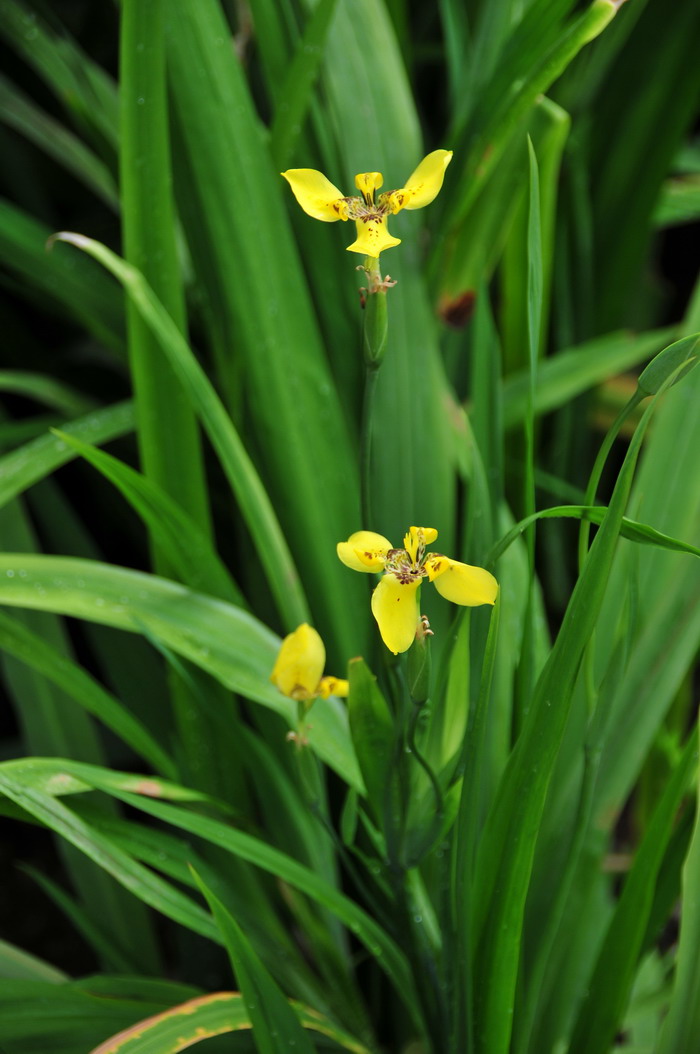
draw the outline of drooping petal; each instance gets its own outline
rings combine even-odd
[[[324,699],[328,699],[332,695],[341,698],[347,697],[349,693],[349,684],[348,680],[336,678],[332,676],[324,676],[319,683],[319,696]]]
[[[414,641],[419,618],[419,612],[417,596],[420,580],[404,584],[392,573],[383,576],[373,593],[371,603],[372,612],[378,624],[382,639],[387,648],[395,654],[408,650]]]
[[[441,149],[432,152],[424,158],[409,178],[404,187],[391,193],[389,199],[391,210],[395,213],[404,208],[411,210],[421,208],[431,203],[439,192],[443,184],[445,170],[452,158],[454,152]]]
[[[352,534],[346,542],[337,543],[337,554],[342,563],[354,570],[365,572],[378,572],[383,570],[387,553],[392,547],[391,542],[383,536],[375,532],[362,530]]]
[[[325,649],[322,639],[316,630],[304,623],[284,639],[272,672],[270,679],[283,694],[297,700],[311,700],[319,694],[319,685],[325,663]]]
[[[498,591],[498,582],[487,570],[452,560],[447,557],[436,555],[426,561],[425,568],[437,591],[450,602],[465,606],[478,606],[484,604],[494,604]]]
[[[342,219],[347,220],[347,207],[342,194],[321,172],[311,169],[294,169],[281,173],[289,183],[298,203],[307,214],[321,221],[332,222]]]
[[[385,215],[376,214],[376,218],[365,218],[356,220],[357,240],[347,247],[347,251],[356,252],[368,257],[377,258],[381,252],[399,244],[401,240],[390,235],[387,228],[387,219]]]

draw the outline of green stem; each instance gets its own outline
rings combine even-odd
[[[371,495],[372,443],[372,424],[378,369],[366,366],[362,413],[361,444],[361,503],[362,525],[364,529],[371,529],[374,525]]]
[[[409,867],[417,866],[424,857],[429,853],[441,831],[444,819],[444,797],[438,780],[433,770],[418,748],[415,736],[418,718],[420,716],[421,706],[414,705],[409,724],[406,743],[410,752],[427,775],[435,798],[435,816],[423,846],[415,854],[416,860],[408,862]]]
[[[372,425],[377,377],[386,350],[388,335],[388,318],[386,298],[387,287],[382,281],[379,258],[365,257],[364,268],[368,281],[368,286],[363,318],[362,337],[362,350],[365,369],[365,376],[361,430],[361,482],[362,522],[365,529],[374,527],[371,497],[371,479]]]

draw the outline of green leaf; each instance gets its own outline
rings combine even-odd
[[[599,524],[603,522],[607,511],[606,507],[582,505],[565,505],[544,509],[524,519],[517,524],[493,547],[486,561],[489,565],[496,563],[513,542],[520,536],[530,523],[540,519],[564,517]],[[671,537],[648,525],[623,517],[620,532],[621,536],[638,543],[656,546],[671,551],[682,552],[700,557],[700,548]]]
[[[455,494],[455,460],[451,415],[444,409],[450,402],[439,348],[437,324],[422,270],[421,243],[421,217],[429,231],[434,214],[432,204],[425,213],[411,212],[392,217],[392,229],[404,241],[381,262],[398,284],[388,295],[387,352],[378,375],[375,404],[371,426],[374,457],[372,485],[375,524],[357,524],[398,540],[412,522],[435,524],[445,552],[458,556],[454,526]],[[356,172],[381,170],[387,186],[401,187],[419,162],[423,152],[419,119],[409,80],[387,6],[379,0],[358,0],[340,5],[329,33],[322,83],[328,97],[328,130],[342,129],[329,175],[342,174],[342,188],[353,188]],[[449,609],[439,603],[429,615],[438,641],[449,616]],[[359,335],[346,339],[346,354],[359,354]],[[339,264],[346,269],[346,283],[352,283],[352,263]],[[358,119],[358,99],[362,99],[362,119]],[[346,242],[338,240],[340,255]]]
[[[312,306],[311,293],[293,243],[283,195],[289,192],[271,160],[241,63],[231,58],[229,27],[217,0],[168,0],[166,30],[176,133],[174,140],[176,191],[198,281],[206,288],[209,327],[217,359],[218,382],[227,405],[237,421],[244,409],[261,474],[270,490],[292,552],[305,567],[304,576],[317,624],[328,626],[327,637],[340,661],[363,650],[366,628],[354,616],[354,603],[361,603],[362,583],[349,576],[336,557],[335,544],[359,526],[359,479],[343,401],[334,385]]]
[[[186,327],[184,299],[176,241],[176,226],[173,201],[163,24],[165,2],[156,0],[144,5],[137,0],[125,0],[121,7],[120,40],[120,183],[125,259],[142,273],[177,328],[183,333]],[[127,340],[137,419],[139,450],[145,475],[158,484],[183,507],[206,534],[210,527],[200,436],[193,407],[172,363],[160,353],[159,337],[132,297],[127,306]],[[155,571],[169,572],[155,539]]]
[[[28,372],[13,370],[1,370],[0,375],[0,390],[20,394],[54,409],[68,418],[86,414],[97,408],[92,399],[49,375],[34,371]]]
[[[513,130],[534,104],[538,96],[543,95],[567,67],[583,47],[601,33],[618,11],[615,0],[593,0],[587,8],[558,30],[557,38],[545,52],[541,52],[524,77],[511,82],[496,106],[491,109],[477,135],[469,123],[464,126],[455,142],[455,149],[467,162],[463,169],[462,178],[456,185],[460,193],[459,206],[447,198],[443,204],[444,210],[452,212],[451,220],[458,223],[500,159]]]
[[[617,481],[606,516],[596,536],[568,606],[559,633],[535,687],[534,696],[520,736],[506,769],[480,845],[474,911],[479,934],[476,944],[479,963],[476,1036],[477,1048],[493,1054],[505,1054],[510,1042],[525,901],[530,880],[536,840],[542,817],[545,800],[570,708],[574,685],[584,650],[593,631],[603,599],[643,437],[654,403],[650,405],[636,430]]]
[[[85,793],[96,785],[110,791],[126,791],[179,801],[197,801],[220,805],[199,791],[154,777],[129,774],[90,764],[67,759],[31,757],[10,760],[2,763],[2,771],[21,782],[28,787],[50,796],[61,796]]]
[[[113,210],[118,210],[119,199],[114,178],[106,165],[83,142],[56,120],[41,109],[17,87],[4,77],[0,76],[0,119],[35,144],[47,155],[71,172]]]
[[[124,1050],[130,1054],[176,1054],[183,1049],[215,1036],[253,1027],[241,993],[235,992],[218,992],[201,996],[162,1012],[155,1017],[140,1021],[96,1047],[91,1054],[120,1054]],[[352,1054],[368,1054],[367,1049],[325,1017],[310,1009],[299,1004],[293,1004],[303,1027],[329,1037]]]
[[[46,243],[53,231],[8,201],[0,200],[0,259],[11,273],[21,280],[19,287],[24,295],[32,302],[39,298],[44,308],[55,306],[84,326],[105,347],[123,356],[125,347],[123,304],[118,291],[94,263],[59,246],[57,253],[46,253]]]
[[[206,797],[174,785],[131,776],[95,766],[81,765],[62,759],[29,759],[0,765],[0,789],[15,803],[66,838],[106,869],[135,894],[164,913],[206,936],[213,935],[208,916],[203,924],[201,910],[187,898],[137,863],[108,837],[102,834],[40,788],[48,785],[57,793],[71,793],[94,787],[191,833],[276,876],[322,904],[347,926],[366,947],[396,986],[414,1020],[417,1002],[407,962],[396,944],[369,914],[313,871],[263,841],[207,816],[157,802],[152,794],[201,798]],[[122,787],[140,788],[140,793],[131,793]]]
[[[51,1037],[51,1050],[65,1054],[83,1054],[94,1049],[105,1037],[132,1025],[134,1021],[160,1014],[172,1005],[197,995],[197,989],[190,986],[140,977],[121,977],[96,976],[58,984],[35,980],[7,980],[0,987],[0,1014],[3,1023],[2,1042],[6,1054],[46,1054],[47,1037]]]
[[[147,798],[111,789],[114,796],[177,827],[184,829],[267,871],[320,903],[343,922],[376,959],[378,964],[391,980],[415,1021],[418,1004],[413,982],[406,960],[396,944],[369,914],[311,870],[285,854],[260,840],[201,814],[197,814]]]
[[[621,1021],[631,990],[640,952],[646,932],[658,875],[673,827],[673,823],[697,763],[697,735],[694,731],[689,739],[679,763],[675,768],[649,824],[609,926],[580,1009],[569,1047],[570,1054],[595,1054],[608,1048]],[[672,1049],[679,1051],[684,1048],[680,1046]]]
[[[77,456],[74,450],[67,446],[65,441],[48,433],[0,458],[0,507],[64,464],[72,460]],[[130,433],[134,427],[133,405],[129,402],[124,402],[91,413],[84,417],[63,426],[63,432],[89,443],[103,443]]]
[[[311,96],[323,56],[327,33],[336,9],[338,0],[320,0],[313,9],[281,89],[270,134],[270,149],[275,165],[282,168],[290,164],[311,100]]]
[[[700,334],[693,334],[673,343],[658,354],[640,375],[637,382],[639,389],[647,395],[655,395],[664,384],[673,376],[673,384],[677,383],[692,369],[698,364],[698,347],[700,343]]]
[[[149,761],[155,769],[171,779],[176,777],[176,770],[172,760],[140,720],[136,717],[84,670],[43,638],[0,610],[0,648],[43,675],[114,732],[139,755]]]
[[[50,964],[43,961],[4,940],[0,940],[0,978],[4,981],[11,979],[16,980],[34,980],[52,984],[59,984],[68,979],[67,975]]]
[[[590,158],[592,204],[595,227],[594,264],[596,278],[594,308],[596,329],[603,331],[618,322],[622,309],[638,311],[649,290],[643,276],[653,234],[653,214],[659,191],[672,166],[674,156],[695,122],[700,79],[694,44],[700,32],[700,11],[695,4],[679,5],[670,21],[665,6],[648,2],[624,47],[594,87],[596,118],[591,127]],[[622,58],[632,52],[666,72],[660,83],[640,79],[635,64]],[[580,98],[581,84],[570,85],[572,97]],[[620,24],[628,20],[627,4],[621,8]],[[618,133],[624,120],[625,136]],[[628,14],[635,20],[634,5]]]
[[[661,349],[674,334],[674,329],[669,328],[635,336],[628,333],[613,333],[560,352],[553,357],[542,361],[538,367],[538,383],[535,398],[536,413],[541,414],[564,405],[581,393],[622,371],[628,370]],[[527,398],[528,376],[525,371],[507,378],[503,385],[503,411],[505,428],[513,428],[524,418]]]
[[[692,174],[681,178],[669,179],[663,185],[653,215],[653,222],[656,227],[662,228],[696,222],[700,219],[700,175]]]
[[[307,1037],[297,1015],[260,960],[249,940],[231,914],[195,872],[195,877],[200,888],[207,901],[221,933],[252,1025],[255,1043],[259,1054],[287,1054],[289,1047],[293,1046],[303,1054],[313,1054],[314,1048]]]
[[[213,548],[207,535],[177,503],[159,486],[118,459],[71,435],[58,429],[53,429],[56,435],[83,457],[116,486],[146,524],[178,579],[191,588],[217,596],[238,606],[245,607],[245,601],[225,565]]]
[[[146,903],[193,930],[216,941],[220,939],[216,928],[202,908],[178,890],[136,862],[97,830],[83,821],[56,799],[30,785],[23,779],[12,779],[6,764],[0,768],[0,791],[46,826],[53,830],[79,849]],[[55,763],[54,768],[60,771],[59,764]]]
[[[189,659],[230,688],[282,715],[292,729],[297,727],[296,705],[270,685],[269,677],[279,649],[279,639],[253,616],[220,600],[190,590],[178,584],[153,576],[93,561],[22,554],[0,554],[0,603],[68,614],[132,632],[140,632],[145,628],[174,652]],[[315,752],[350,784],[361,790],[362,781],[347,730],[347,716],[340,702],[332,698],[317,710],[307,737]]]
[[[128,949],[121,948],[119,936],[91,918],[89,913],[80,903],[49,877],[36,869],[23,864],[21,868],[39,887],[43,892],[58,908],[66,918],[72,928],[94,951],[105,968],[126,974],[144,971],[144,964],[137,948],[130,955]]]
[[[100,243],[80,235],[63,232],[56,238],[69,242],[100,261],[124,286],[130,298],[157,339],[215,448],[250,531],[287,628],[291,630],[309,617],[301,585],[273,506],[235,428],[222,403],[181,333],[140,272],[126,263]]]
[[[476,987],[473,974],[477,965],[470,956],[473,940],[473,920],[471,905],[474,889],[475,862],[479,831],[480,794],[483,771],[485,767],[488,729],[486,717],[491,699],[502,603],[500,594],[492,611],[483,662],[476,705],[462,740],[461,760],[463,769],[452,847],[454,894],[451,904],[451,933],[457,970],[454,985],[455,1012],[452,1018],[452,1042],[455,1049],[468,1049],[473,1046],[473,1004]],[[460,658],[460,651],[454,651],[454,657]],[[463,700],[469,697],[466,691]],[[466,633],[463,638],[468,643]]]
[[[14,706],[26,751],[36,754],[73,757],[92,762],[103,763],[104,750],[96,724],[87,712],[75,707],[70,697],[41,673],[5,654],[0,659],[4,674],[6,687]],[[123,934],[124,943],[138,947],[142,962],[149,969],[157,969],[158,956],[149,917],[143,905],[135,901],[106,873],[68,844],[59,839],[56,848],[74,889],[87,909],[96,917],[107,920],[116,932]],[[71,645],[62,620],[49,613],[17,610],[13,618],[69,660],[72,655]],[[1,511],[3,544],[22,550],[25,554],[34,550],[37,540],[21,502],[13,501]],[[104,813],[116,808],[113,802],[102,802]]]
[[[658,1054],[676,1054],[680,1051],[692,1048],[700,1028],[700,973],[697,960],[697,950],[700,939],[700,806],[696,803],[695,823],[691,842],[683,869],[681,897],[682,913],[675,974],[668,1013],[665,1019],[657,1049]]]
[[[360,657],[350,661],[348,668],[349,684],[348,709],[350,728],[355,749],[369,799],[378,818],[383,816],[386,804],[387,782],[391,769],[395,737],[392,717],[385,699],[377,684],[376,679]]]
[[[0,33],[47,84],[82,129],[95,136],[101,146],[105,142],[115,145],[117,140],[117,117],[118,105],[116,88],[112,80],[99,65],[81,50],[65,29],[53,30],[37,15],[36,10],[17,0],[3,0],[0,10]]]

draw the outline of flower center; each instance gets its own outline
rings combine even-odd
[[[403,584],[408,584],[416,582],[426,575],[426,571],[422,565],[422,561],[415,561],[405,549],[392,549],[387,552],[385,571],[391,573]]]
[[[373,191],[371,197],[369,193],[364,195],[364,199],[357,197],[348,197],[343,199],[346,205],[347,214],[347,218],[352,220],[381,222],[383,218],[389,214],[390,210],[386,202],[382,200],[385,196],[381,195],[378,204],[373,199]]]
[[[385,573],[392,573],[400,583],[405,585],[417,583],[422,577],[429,577],[432,581],[433,575],[426,564],[439,558],[440,554],[426,552],[426,541],[433,541],[438,532],[430,528],[426,539],[426,531],[422,528],[411,527],[404,538],[404,548],[391,549],[386,553],[385,564]]]

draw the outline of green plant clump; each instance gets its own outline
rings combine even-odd
[[[657,0],[446,0],[120,0],[120,4],[0,0],[0,246],[4,342],[0,376],[0,670],[7,703],[0,758],[5,890],[0,948],[0,1054],[171,1054],[201,1044],[206,1052],[413,1054],[689,1054],[700,1049],[700,864],[696,657],[700,643],[700,285],[696,247],[700,202],[698,3]]]

